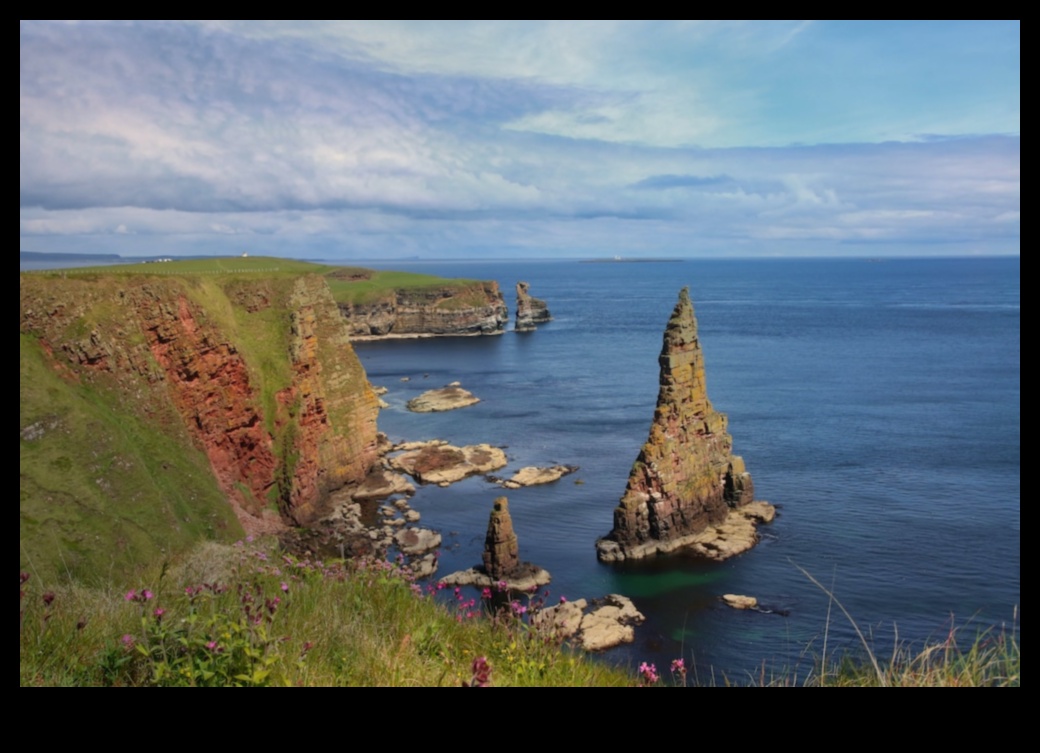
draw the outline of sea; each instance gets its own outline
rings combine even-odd
[[[355,346],[372,383],[389,388],[378,425],[393,441],[441,438],[455,444],[489,443],[504,447],[510,463],[499,476],[529,465],[576,464],[581,470],[552,484],[507,491],[478,476],[445,488],[421,486],[410,504],[422,514],[422,524],[443,532],[440,574],[479,564],[492,501],[507,495],[522,558],[550,570],[553,582],[535,598],[551,603],[616,593],[630,597],[646,618],[631,644],[606,652],[602,659],[633,666],[645,661],[662,669],[681,657],[700,681],[739,683],[785,676],[790,682],[806,679],[821,659],[871,650],[882,657],[945,639],[954,628],[966,642],[985,630],[1020,632],[1020,270],[1019,258],[753,259],[749,260],[398,262],[381,266],[443,276],[498,280],[513,314],[515,283],[522,280],[548,304],[554,320],[531,332],[495,336],[363,342]],[[650,426],[658,391],[658,362],[664,327],[684,285],[694,301],[711,403],[727,415],[735,452],[744,458],[758,494],[779,509],[754,549],[722,563],[708,562],[680,553],[620,564],[598,563],[593,543],[612,528],[612,514]],[[404,407],[409,398],[457,380],[482,402],[447,413],[413,414]],[[760,610],[736,611],[719,601],[727,593],[755,596]]]

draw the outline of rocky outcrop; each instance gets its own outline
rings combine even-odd
[[[520,468],[511,478],[504,480],[492,479],[507,489],[518,489],[524,487],[553,483],[564,476],[576,472],[579,466],[557,465],[549,467],[536,467],[532,466]]]
[[[267,530],[281,522],[312,523],[327,493],[348,483],[361,482],[377,459],[376,430],[377,403],[325,280],[318,275],[213,276],[125,274],[22,277],[21,333],[36,339],[51,357],[52,368],[111,396],[125,414],[149,423],[152,430],[170,434],[173,428],[155,422],[171,404],[191,441],[204,452],[219,487],[248,531]]]
[[[589,604],[586,599],[579,599],[573,602],[563,601],[557,605],[541,609],[531,617],[531,625],[538,633],[562,639],[575,639],[586,651],[601,651],[626,643],[634,642],[634,626],[646,621],[644,615],[637,610],[631,600],[619,594],[611,594],[599,600],[594,600],[593,609],[586,613]]]
[[[515,331],[530,331],[536,329],[537,324],[551,321],[551,316],[545,301],[528,295],[529,283],[521,281],[517,283],[516,288],[517,301]]]
[[[649,436],[632,468],[624,494],[614,512],[614,529],[596,544],[600,560],[614,560],[643,557],[680,548],[708,540],[707,550],[729,557],[737,551],[710,545],[715,533],[711,527],[723,528],[731,522],[737,525],[744,516],[737,515],[730,521],[730,512],[751,503],[755,489],[740,457],[732,454],[732,440],[727,431],[727,417],[713,408],[707,396],[703,358],[697,334],[697,325],[687,288],[683,289],[666,328],[660,358],[660,392]],[[756,540],[753,530],[749,547]]]
[[[448,411],[470,406],[480,402],[480,399],[461,387],[458,382],[444,387],[426,391],[417,397],[410,400],[406,403],[406,408],[413,412],[423,413]]]
[[[461,284],[393,290],[364,302],[340,302],[339,307],[353,339],[367,339],[393,337],[483,335],[502,334],[508,321],[508,311],[498,284],[492,281]]]
[[[457,447],[440,440],[433,440],[428,442],[413,442],[395,448],[403,451],[388,458],[389,467],[408,474],[420,483],[447,486],[469,476],[486,473],[504,467],[508,462],[502,449],[486,444]]]

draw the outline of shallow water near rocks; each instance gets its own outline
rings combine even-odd
[[[629,596],[647,617],[633,644],[606,654],[621,662],[655,661],[660,668],[682,655],[702,677],[756,678],[762,667],[808,670],[827,621],[828,598],[799,571],[800,566],[833,590],[882,654],[891,653],[894,623],[902,642],[945,637],[952,616],[982,628],[1011,621],[1020,599],[1020,304],[1018,259],[845,260],[688,260],[670,263],[487,262],[396,263],[385,266],[423,273],[498,280],[513,311],[513,285],[527,280],[532,295],[545,299],[555,320],[531,332],[479,338],[448,338],[359,343],[355,346],[374,384],[389,387],[378,425],[393,441],[441,438],[457,445],[487,442],[507,448],[503,477],[526,465],[578,464],[580,471],[548,485],[506,491],[478,477],[445,488],[421,487],[411,503],[427,525],[444,533],[440,574],[478,564],[492,499],[506,493],[523,557],[553,573],[550,602],[617,592]],[[593,542],[612,527],[612,513],[649,427],[655,404],[662,332],[681,286],[689,285],[699,323],[710,400],[729,417],[735,452],[744,457],[759,497],[779,506],[779,515],[753,551],[723,563],[708,563],[680,554],[613,566],[597,562]],[[407,399],[457,380],[482,402],[447,413],[415,414],[404,409]],[[849,624],[833,609],[828,648],[859,645]],[[764,612],[731,610],[718,601],[723,592],[756,595]]]

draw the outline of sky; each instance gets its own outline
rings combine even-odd
[[[1018,255],[1020,246],[1020,22],[488,22],[21,22],[20,26],[20,247],[22,251],[146,255],[242,254],[341,260],[654,257]]]

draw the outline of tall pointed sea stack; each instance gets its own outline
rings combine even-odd
[[[704,363],[697,334],[697,325],[687,287],[683,289],[665,331],[660,362],[660,390],[650,434],[631,470],[626,490],[614,512],[614,527],[610,534],[596,543],[600,559],[611,560],[643,557],[696,544],[718,549],[718,545],[705,541],[705,533],[722,535],[731,509],[741,507],[753,500],[753,484],[740,456],[731,455],[732,440],[727,431],[727,417],[713,409],[706,392]],[[748,546],[754,545],[754,528],[749,524],[752,538]]]

